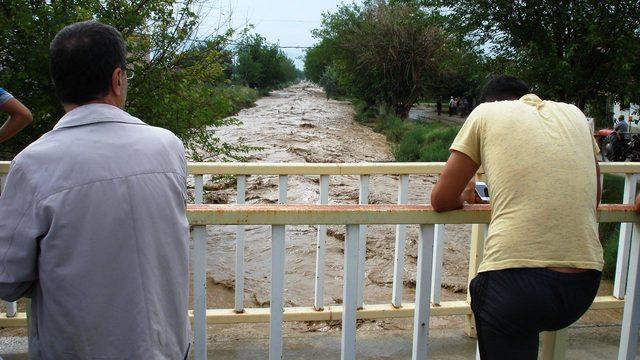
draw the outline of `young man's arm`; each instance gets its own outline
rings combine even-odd
[[[21,130],[31,123],[33,119],[32,115],[28,108],[26,107],[19,101],[14,98],[11,98],[0,105],[0,110],[10,115],[9,118],[0,128],[0,143],[10,138],[15,135]]]
[[[439,179],[431,194],[431,204],[437,212],[447,211],[457,209],[462,207],[465,201],[471,203],[475,203],[475,183],[474,176],[479,167],[470,157],[463,153],[458,151],[452,150],[451,154]]]

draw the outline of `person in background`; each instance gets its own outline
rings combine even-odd
[[[0,143],[4,142],[15,135],[20,131],[31,123],[33,119],[32,115],[29,109],[16,99],[12,95],[2,88],[0,88],[0,111],[1,111],[9,115],[9,117],[0,128]]]
[[[491,219],[484,247],[484,255],[476,277],[470,282],[471,306],[475,319],[481,359],[508,359],[537,360],[540,331],[558,331],[572,324],[586,312],[596,296],[603,266],[603,252],[598,236],[596,208],[600,200],[599,169],[595,156],[599,151],[582,112],[574,105],[544,100],[530,93],[529,86],[513,76],[499,76],[489,81],[483,91],[484,103],[475,108],[469,116],[450,147],[451,154],[431,195],[431,204],[436,211],[447,211],[461,208],[464,202],[476,203],[474,174],[483,165],[491,200]]]
[[[463,117],[467,115],[468,109],[468,102],[465,96],[460,99],[460,117]]]
[[[437,115],[440,116],[442,111],[442,99],[443,98],[439,97],[436,104]]]
[[[10,302],[24,296],[32,298],[29,320],[29,359],[186,359],[190,344],[190,325],[188,316],[189,262],[189,226],[186,216],[186,159],[182,142],[168,130],[150,126],[125,111],[128,83],[125,42],[119,32],[112,27],[93,20],[69,25],[58,32],[50,45],[50,69],[56,93],[66,113],[53,128],[15,157],[6,180],[6,187],[0,201],[0,298]]]
[[[449,108],[448,113],[450,118],[455,112],[455,108],[456,104],[454,99],[452,95],[450,98],[449,104]]]
[[[626,140],[628,135],[628,124],[625,120],[624,115],[620,115],[614,127],[614,131],[616,131],[618,139],[618,140],[623,141],[621,140]]]
[[[629,136],[629,125],[625,120],[624,115],[620,115],[617,122],[614,126],[615,136],[613,144],[614,155],[616,159],[617,158],[621,157]]]

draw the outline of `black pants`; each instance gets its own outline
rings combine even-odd
[[[537,359],[540,331],[557,331],[570,325],[580,318],[590,306],[596,295],[599,285],[601,273],[595,270],[572,274],[558,272],[543,268],[523,268],[492,271],[480,273],[470,282],[471,306],[475,318],[481,359],[485,360],[504,359],[533,360]]]

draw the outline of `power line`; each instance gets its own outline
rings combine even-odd
[[[274,46],[278,48],[285,49],[309,49],[315,47],[313,46],[292,45],[284,45],[270,44],[270,46]],[[203,39],[195,39],[191,38],[186,40],[196,42],[206,42],[209,40]],[[224,43],[224,45],[231,46],[241,46],[244,44],[236,43]]]

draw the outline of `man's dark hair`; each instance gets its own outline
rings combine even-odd
[[[62,103],[73,104],[84,104],[107,95],[110,89],[113,71],[119,67],[124,71],[126,64],[126,53],[124,41],[121,35],[114,27],[95,21],[85,21],[68,25],[58,32],[50,45],[50,69],[57,96]]]
[[[516,100],[531,92],[530,87],[520,79],[514,76],[504,75],[499,75],[491,78],[485,85],[481,93],[481,102],[488,102],[508,100]]]

